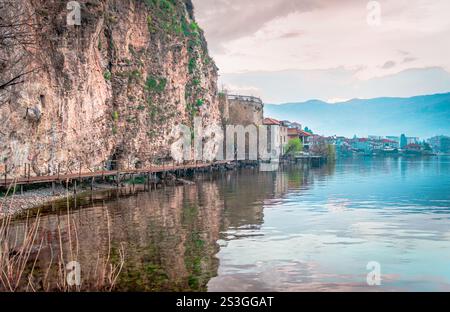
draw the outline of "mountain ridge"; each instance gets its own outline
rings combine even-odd
[[[318,133],[328,135],[362,136],[373,135],[399,135],[403,133],[424,138],[440,134],[450,134],[450,92],[425,95],[420,95],[412,97],[383,97],[368,99],[354,99],[342,102],[332,103],[314,99],[305,102],[278,104],[265,104],[265,116],[285,120],[295,121],[311,128]]]

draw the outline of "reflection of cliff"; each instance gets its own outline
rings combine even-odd
[[[164,290],[204,290],[209,279],[217,274],[218,262],[213,256],[218,252],[217,240],[219,235],[220,216],[222,208],[221,202],[218,197],[217,187],[211,183],[205,183],[198,187],[175,188],[172,194],[153,193],[147,194],[151,200],[140,200],[141,205],[134,212],[135,216],[136,232],[133,232],[126,219],[121,218],[125,227],[129,229],[130,233],[139,236],[129,240],[131,249],[123,272],[120,277],[118,285],[119,290],[159,291]],[[121,236],[120,240],[126,238]]]
[[[223,207],[219,198],[217,186],[212,183],[203,183],[199,186],[170,188],[150,193],[142,193],[134,197],[124,198],[102,205],[96,205],[71,212],[71,232],[68,226],[68,218],[63,208],[60,215],[52,214],[41,217],[39,235],[35,243],[39,248],[41,237],[43,242],[36,270],[35,281],[42,281],[44,273],[49,266],[57,262],[60,248],[59,242],[60,232],[65,263],[74,260],[79,261],[81,265],[83,285],[89,289],[96,281],[99,259],[108,258],[109,242],[108,237],[110,232],[111,238],[110,260],[117,263],[119,246],[123,244],[125,252],[125,264],[117,282],[116,289],[120,291],[167,291],[186,290],[193,291],[204,290],[209,279],[217,274],[218,260],[213,257],[218,251],[217,241],[219,237],[220,218]],[[54,265],[51,275],[56,283],[57,275]],[[19,223],[16,228],[23,232],[23,224]],[[108,218],[110,222],[110,231],[108,231]],[[55,283],[50,289],[56,289]]]
[[[120,291],[205,291],[209,280],[218,274],[219,260],[215,257],[219,250],[218,240],[224,237],[220,234],[229,230],[258,229],[264,222],[264,208],[292,193],[301,193],[334,172],[334,165],[317,168],[307,168],[291,166],[275,172],[261,172],[250,169],[227,172],[211,181],[211,176],[206,175],[195,186],[171,187],[128,197],[110,198],[105,195],[103,203],[99,194],[95,196],[101,200],[91,203],[87,200],[78,200],[77,209],[74,210],[74,203],[70,203],[72,210],[68,219],[66,205],[56,212],[48,211],[40,218],[40,226],[30,259],[30,266],[38,255],[33,281],[38,290],[45,289],[44,277],[49,266],[52,265],[50,290],[55,290],[58,278],[57,269],[61,249],[65,263],[75,260],[80,262],[84,289],[95,290],[99,260],[107,259],[114,264],[119,262],[119,250],[122,245],[125,252],[125,263],[115,288]],[[24,221],[17,221],[11,233],[16,231],[23,236],[24,228]],[[255,234],[248,233],[244,230],[239,237]],[[41,252],[37,253],[42,240]]]

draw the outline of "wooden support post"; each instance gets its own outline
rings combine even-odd
[[[7,174],[8,168],[6,164],[5,167],[5,176],[4,180],[5,178],[5,183],[4,184],[6,188],[7,186]]]
[[[75,178],[74,183],[74,194],[77,194],[77,181]]]
[[[55,196],[55,183],[56,182],[52,181],[52,195]]]
[[[94,187],[94,182],[95,178],[93,177],[92,176],[91,183],[91,193],[93,191]]]
[[[21,189],[21,195],[23,195],[23,184],[20,185]]]

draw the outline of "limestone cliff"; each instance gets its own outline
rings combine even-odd
[[[166,157],[170,143],[168,135],[173,127],[180,122],[190,126],[194,116],[202,116],[205,124],[219,123],[221,119],[217,91],[217,69],[208,54],[206,42],[202,31],[194,20],[192,0],[80,0],[81,25],[67,25],[67,14],[71,12],[67,6],[68,1],[54,0],[17,0],[15,9],[30,21],[23,29],[29,36],[29,43],[10,49],[5,45],[0,46],[0,68],[2,81],[7,81],[13,73],[11,62],[16,58],[24,75],[21,82],[0,90],[0,162],[8,168],[9,175],[23,175],[23,165],[31,164],[31,175],[55,174],[58,167],[64,172],[101,168],[108,161],[117,161],[121,167],[138,167],[147,165],[156,158]],[[21,53],[27,57],[17,57]]]

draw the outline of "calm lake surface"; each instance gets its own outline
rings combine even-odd
[[[284,167],[275,172],[259,172],[256,168],[204,175],[197,178],[196,185],[168,187],[154,191],[119,195],[111,191],[46,208],[40,223],[43,246],[38,265],[44,267],[49,260],[52,248],[57,249],[60,243],[57,232],[63,232],[62,245],[67,244],[63,234],[67,232],[67,204],[70,209],[71,224],[76,225],[78,245],[76,258],[81,264],[82,273],[92,267],[99,254],[125,246],[125,264],[116,285],[118,291],[177,291],[181,290],[228,291],[450,291],[450,157],[429,158],[363,158],[342,160],[316,168],[297,166]],[[368,273],[367,264],[373,261],[380,263],[381,286],[368,286],[366,279]],[[21,220],[15,224],[20,228]]]

